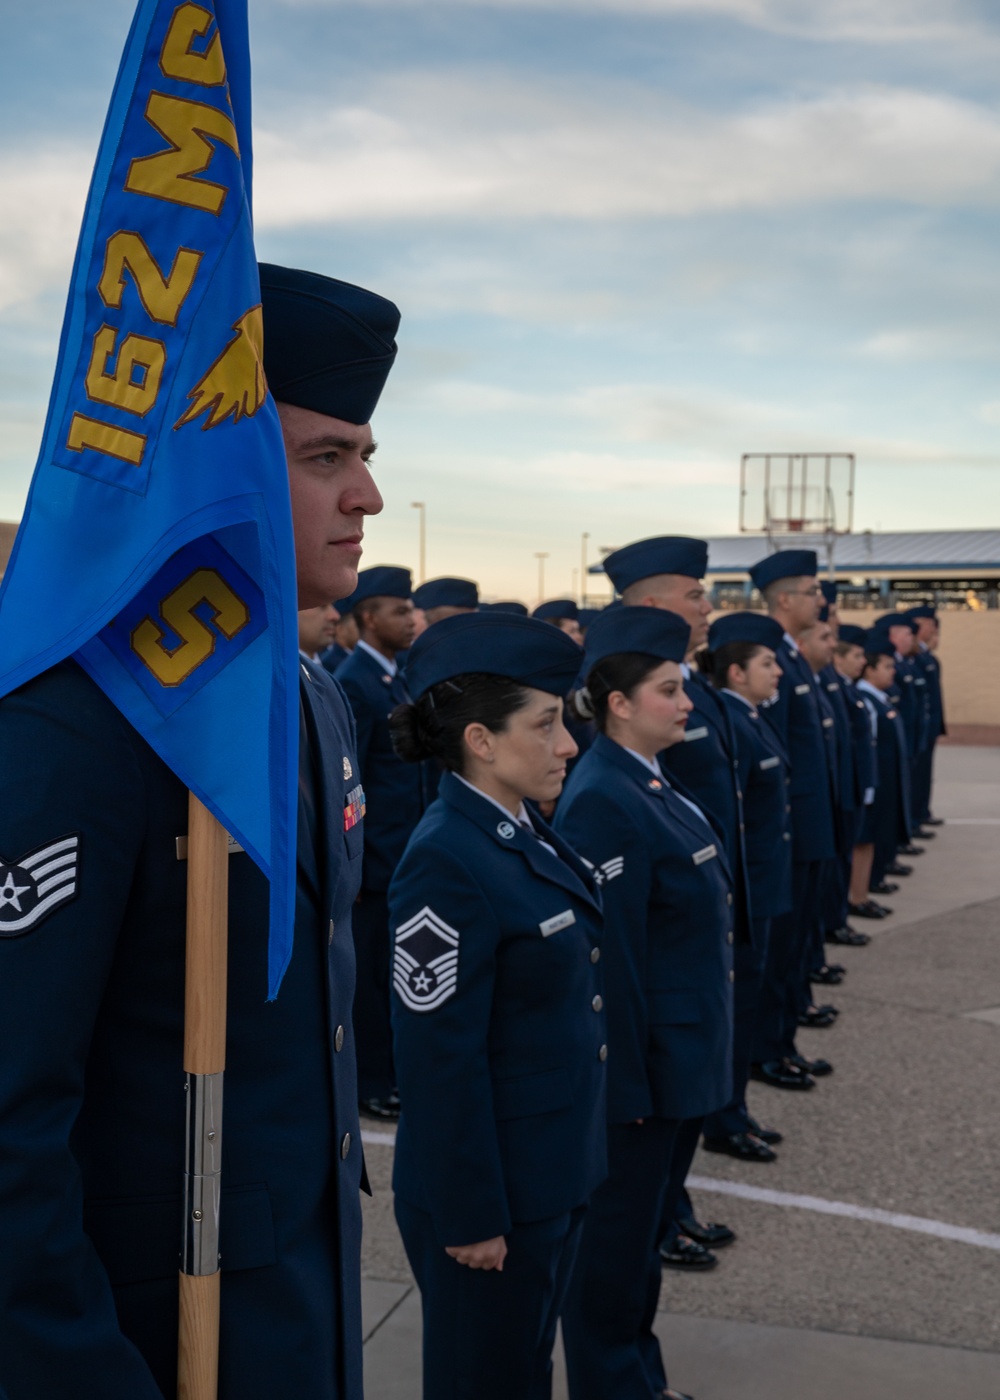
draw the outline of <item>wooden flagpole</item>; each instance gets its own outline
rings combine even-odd
[[[217,1400],[220,1285],[218,1242],[222,1137],[222,1093],[226,1030],[228,895],[228,833],[193,793],[189,793],[187,912],[184,1048],[187,1110],[182,1261],[179,1283],[178,1400]]]

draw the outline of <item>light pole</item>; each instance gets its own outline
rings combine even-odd
[[[419,574],[418,583],[424,583],[426,572],[426,504],[421,501],[410,502],[412,508],[416,509],[420,512],[419,521]]]
[[[534,557],[538,560],[538,592],[539,602],[544,601],[544,562],[549,556],[549,552],[535,553]]]
[[[581,606],[586,606],[587,575],[587,543],[589,539],[589,532],[583,532],[581,538],[581,568],[580,577],[581,599]]]

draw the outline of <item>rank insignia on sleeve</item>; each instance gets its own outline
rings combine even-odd
[[[74,897],[77,890],[80,836],[72,833],[23,855],[16,861],[9,862],[0,855],[0,937],[17,937],[35,927],[54,909]]]
[[[358,824],[365,815],[366,809],[365,795],[362,786],[358,785],[348,793],[345,799],[344,814],[344,832],[348,831]]]
[[[426,1012],[436,1009],[453,995],[456,987],[460,934],[437,916],[431,908],[426,905],[421,911],[396,928],[393,970],[393,982],[396,993],[407,1008],[416,1012]]]

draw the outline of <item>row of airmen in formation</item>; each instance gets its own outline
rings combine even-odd
[[[362,1112],[399,1121],[394,1176],[397,1221],[424,1301],[424,1395],[545,1396],[557,1317],[561,1314],[572,1400],[674,1396],[653,1330],[662,1266],[708,1268],[733,1231],[698,1220],[684,1184],[697,1145],[750,1162],[774,1161],[781,1135],[752,1118],[745,1097],[749,1077],[785,1090],[808,1091],[834,1067],[797,1049],[799,1027],[833,1025],[837,1008],[814,1003],[813,986],[839,984],[845,969],[826,960],[826,945],[868,943],[848,918],[880,919],[915,835],[929,836],[933,746],[944,729],[934,608],[888,613],[868,630],[838,622],[835,585],[818,579],[815,552],[780,550],[750,570],[768,613],[723,613],[710,625],[705,542],[664,536],[616,550],[604,566],[621,599],[600,612],[555,599],[528,613],[521,603],[480,604],[472,581],[442,577],[413,589],[406,568],[366,569],[352,597],[302,615],[299,633],[305,655],[337,676],[354,711],[366,804],[363,876],[354,919],[358,980],[354,1016]]]
[[[685,1260],[697,1225],[682,1191],[695,1142],[762,1161],[777,1138],[746,1112],[748,1072],[784,1089],[808,1090],[825,1066],[798,1054],[797,1027],[834,1016],[811,1002],[812,980],[836,981],[823,940],[855,942],[846,914],[877,918],[895,856],[927,818],[933,740],[942,729],[933,614],[893,615],[863,636],[821,620],[815,556],[801,551],[772,555],[753,570],[769,612],[709,618],[703,542],[671,538],[634,543],[606,560],[622,602],[589,622],[581,654],[577,618],[477,610],[474,586],[437,582],[415,595],[430,626],[417,638],[406,570],[357,570],[365,521],[383,508],[370,468],[373,414],[396,355],[397,307],[373,292],[306,271],[260,265],[265,372],[280,420],[288,471],[302,627],[296,899],[293,954],[276,1000],[267,1002],[267,877],[238,846],[229,855],[229,967],[221,1207],[220,1400],[361,1400],[360,1191],[368,1188],[360,1137],[355,1039],[368,1112],[399,1116],[394,1179],[397,1219],[424,1300],[426,1400],[540,1400],[549,1395],[555,1321],[562,1316],[574,1400],[673,1396],[652,1330],[663,1256]],[[0,1027],[0,1400],[165,1400],[177,1392],[178,1267],[185,1163],[183,1047],[188,789],[72,656],[0,700]],[[316,660],[330,600],[350,595],[359,638],[332,678]]]

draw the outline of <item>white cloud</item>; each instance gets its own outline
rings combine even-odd
[[[255,202],[258,227],[278,230],[304,224],[462,219],[531,220],[542,218],[601,221],[693,215],[835,201],[875,199],[930,204],[995,205],[1000,197],[1000,117],[990,108],[944,95],[887,87],[834,91],[822,97],[777,101],[725,116],[667,101],[647,90],[610,84],[582,99],[578,89],[490,75],[423,74],[375,80],[368,105],[336,108],[324,117],[299,109],[259,132],[256,142]]]
[[[970,0],[429,0],[352,0],[354,6],[378,8],[438,8],[586,12],[669,18],[677,16],[721,17],[773,32],[821,40],[852,40],[874,43],[893,43],[904,39],[928,42],[969,39],[978,34],[990,34]],[[291,8],[332,9],[343,0],[283,0]]]
[[[0,207],[4,210],[0,231],[0,313],[29,301],[58,281],[66,281],[73,259],[95,153],[62,147],[24,155],[0,157]]]

